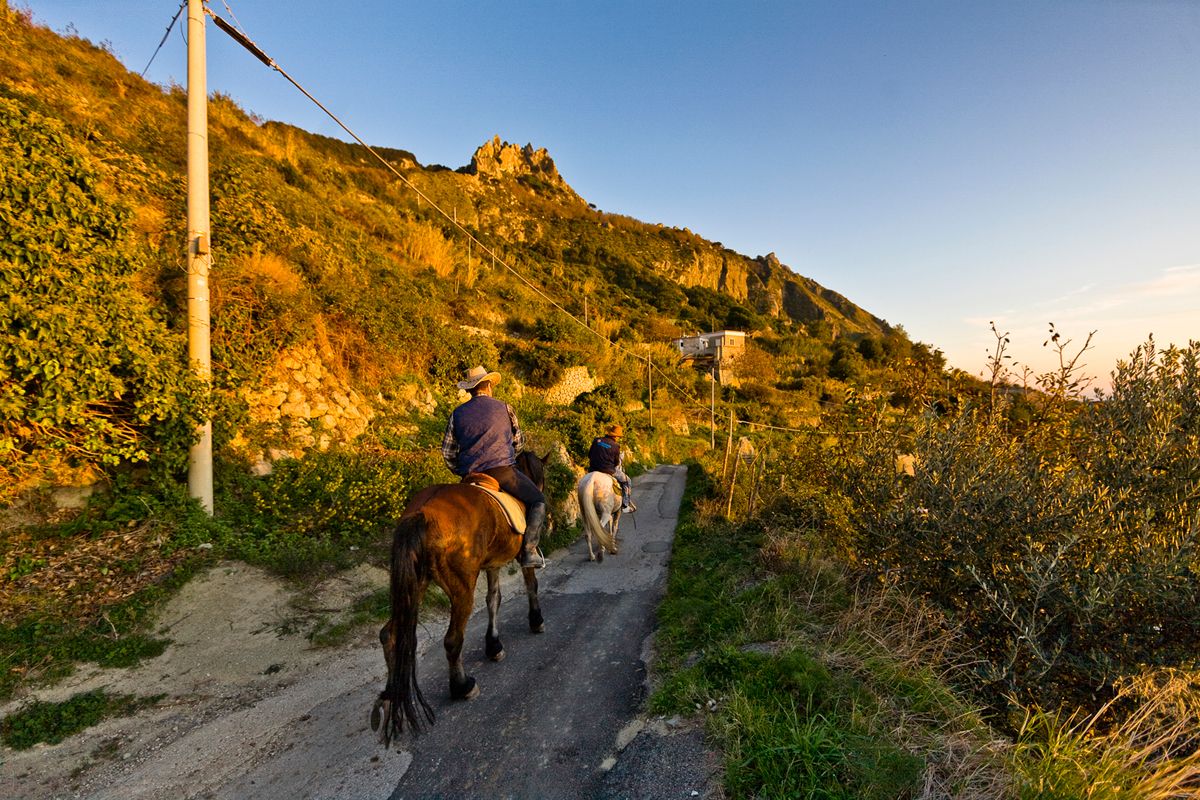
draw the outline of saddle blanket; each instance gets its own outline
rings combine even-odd
[[[497,502],[506,515],[516,534],[524,534],[526,529],[525,506],[517,498],[502,491],[497,481],[491,476],[484,473],[471,473],[464,477],[462,481],[484,492]]]

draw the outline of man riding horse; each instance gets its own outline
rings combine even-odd
[[[472,473],[485,473],[494,478],[503,490],[519,499],[526,507],[526,528],[522,548],[517,560],[522,566],[540,568],[545,566],[545,559],[538,550],[540,534],[546,519],[546,504],[544,495],[533,482],[515,467],[517,454],[524,448],[524,438],[513,409],[509,404],[493,397],[493,388],[501,381],[500,373],[477,366],[467,372],[464,380],[457,383],[458,388],[470,392],[471,398],[452,411],[443,439],[442,451],[445,462],[451,471],[460,476]]]
[[[593,441],[588,453],[589,463],[588,471],[598,471],[615,477],[622,490],[623,505],[621,509],[621,513],[630,513],[637,510],[632,500],[631,482],[623,469],[623,457],[619,442],[623,437],[623,427],[617,423],[606,427],[604,434]]]

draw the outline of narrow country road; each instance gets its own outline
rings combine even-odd
[[[284,799],[313,798],[411,799],[422,798],[686,798],[715,796],[715,757],[704,749],[700,730],[692,723],[641,718],[657,606],[661,596],[686,474],[685,467],[662,466],[634,480],[639,512],[622,520],[620,554],[591,564],[583,539],[552,555],[552,564],[538,575],[546,633],[529,633],[523,585],[516,574],[505,578],[500,626],[507,658],[493,664],[482,653],[486,612],[480,597],[468,629],[464,660],[483,690],[476,700],[452,703],[447,696],[442,622],[421,625],[418,675],[425,695],[437,714],[437,723],[422,736],[404,738],[384,750],[368,727],[369,709],[384,680],[381,649],[363,644],[328,660],[298,680],[207,712],[171,718],[176,733],[142,749],[127,761],[101,766],[64,796],[128,800],[168,797]]]

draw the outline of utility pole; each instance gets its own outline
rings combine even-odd
[[[211,383],[210,311],[208,282],[211,263],[208,154],[207,139],[207,99],[205,49],[205,26],[203,0],[188,0],[187,95],[188,119],[187,139],[188,315],[188,353],[192,368],[209,390]],[[190,448],[188,481],[189,495],[197,499],[211,516],[213,508],[212,421],[206,419],[199,428],[199,440]]]
[[[650,427],[652,430],[654,425],[653,418],[653,397],[652,374],[651,358],[649,352],[647,355],[647,371],[648,389],[649,419]]]
[[[716,383],[715,368],[710,372],[710,450],[715,449],[715,387]]]

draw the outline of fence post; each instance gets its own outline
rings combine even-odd
[[[730,408],[729,417],[729,429],[723,464],[722,480],[724,480],[728,472],[728,464],[732,447],[733,427],[733,410]]]
[[[735,457],[732,474],[730,482],[727,504],[726,519],[732,519],[731,513],[732,509],[732,504],[738,469],[738,465],[740,458]]]

